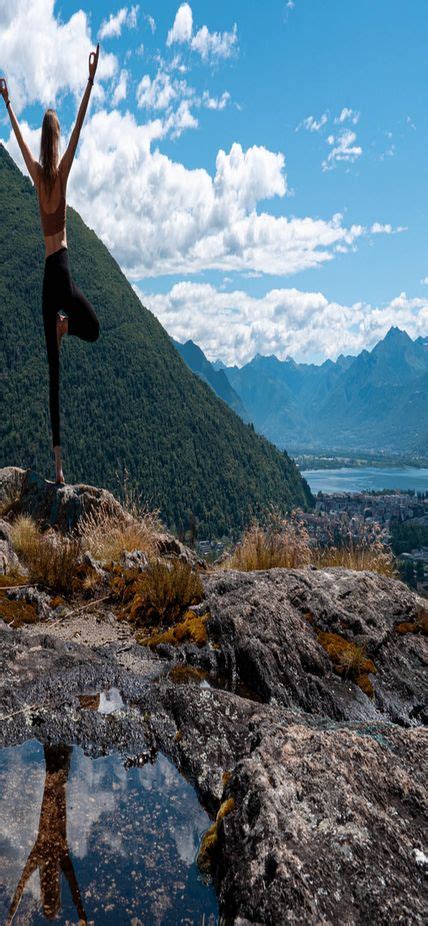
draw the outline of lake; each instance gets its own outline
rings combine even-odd
[[[315,494],[320,491],[329,494],[340,492],[366,492],[371,490],[394,489],[422,491],[428,491],[428,470],[414,467],[390,468],[364,467],[347,468],[343,467],[336,469],[321,469],[302,471],[302,474],[309,484],[311,491]]]

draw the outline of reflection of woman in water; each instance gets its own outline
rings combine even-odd
[[[67,879],[78,915],[80,924],[86,924],[87,920],[67,845],[66,822],[66,786],[68,777],[72,748],[67,746],[49,747],[45,745],[44,750],[46,769],[45,785],[40,815],[38,834],[36,841],[26,863],[10,908],[6,926],[10,926],[17,910],[26,884],[33,872],[39,867],[41,898],[44,915],[49,919],[54,919],[61,910],[61,870]]]

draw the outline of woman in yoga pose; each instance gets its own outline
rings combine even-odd
[[[13,128],[27,168],[37,190],[41,222],[45,244],[45,258],[42,297],[43,318],[49,369],[49,404],[56,472],[56,484],[65,485],[61,457],[59,399],[59,355],[61,339],[64,334],[74,335],[87,341],[96,341],[99,335],[99,324],[94,308],[74,283],[70,274],[66,233],[66,186],[87,108],[98,62],[99,50],[98,44],[96,51],[89,54],[89,75],[87,84],[67,149],[59,162],[59,149],[60,127],[56,112],[52,109],[46,110],[43,120],[40,149],[40,164],[34,157],[22,137],[20,129],[10,101],[6,81],[0,78],[0,91],[5,101]],[[60,309],[65,310],[65,315],[61,313]]]

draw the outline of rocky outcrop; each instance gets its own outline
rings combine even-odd
[[[210,637],[218,642],[220,651],[217,656],[218,669],[231,680],[241,681],[263,699],[339,720],[388,719],[401,724],[412,724],[425,718],[426,676],[428,650],[426,637],[418,632],[428,617],[427,603],[402,583],[370,572],[358,572],[337,567],[321,570],[310,568],[302,569],[277,569],[248,573],[225,571],[206,576],[203,580],[208,607],[212,617],[208,625]],[[371,698],[356,683],[351,666],[340,675],[320,641],[322,632],[337,635],[338,639],[354,644],[374,665],[369,681],[374,690]],[[399,633],[401,625],[415,623],[413,632]]]
[[[70,532],[74,530],[82,517],[101,510],[126,521],[128,517],[120,504],[108,490],[83,484],[61,486],[43,478],[34,470],[15,467],[6,467],[0,470],[0,504],[15,514],[26,514],[32,516],[43,528],[54,526],[63,532]]]
[[[111,516],[119,523],[128,524],[132,517],[108,490],[84,484],[66,484],[62,486],[45,479],[34,470],[11,466],[0,469],[0,516],[14,517],[20,514],[29,515],[37,522],[42,531],[53,526],[63,534],[78,533],[81,520],[88,515],[96,517],[99,512],[105,517]],[[205,562],[167,530],[160,530],[156,537],[156,543],[160,556],[174,556],[191,564],[205,568]],[[14,562],[9,547],[4,543],[0,520],[0,573],[5,564]],[[135,564],[136,556],[128,553],[128,568]]]
[[[113,639],[101,647],[84,645],[39,634],[34,626],[23,631],[0,630],[3,671],[1,703],[3,743],[16,743],[35,736],[43,742],[73,742],[94,756],[116,748],[131,758],[157,749],[165,753],[194,784],[202,801],[213,814],[229,800],[233,807],[218,825],[216,850],[212,863],[224,924],[364,924],[422,924],[423,826],[425,739],[422,728],[405,729],[383,722],[343,724],[275,704],[262,704],[228,691],[216,690],[191,678],[179,682],[157,657],[132,644]],[[112,716],[85,709],[79,696],[85,690],[99,691],[116,685],[126,706]]]
[[[36,736],[43,743],[77,743],[93,756],[118,749],[132,764],[161,750],[195,786],[200,799],[216,820],[203,851],[215,879],[224,926],[268,924],[422,926],[423,819],[426,754],[423,701],[426,660],[426,603],[401,583],[372,573],[338,569],[278,569],[249,573],[225,570],[201,573],[204,600],[190,609],[204,617],[206,630],[202,642],[162,643],[151,648],[137,644],[132,625],[118,618],[108,594],[109,572],[86,552],[82,560],[101,581],[94,599],[57,601],[51,590],[23,584],[0,593],[0,617],[6,603],[26,601],[34,617],[19,630],[0,622],[0,745],[13,745]],[[7,557],[13,557],[9,519],[24,511],[67,532],[77,526],[82,513],[105,497],[95,487],[69,486],[66,493],[27,471],[9,468],[0,472],[0,498],[10,502],[0,533]],[[192,561],[192,552],[164,534],[159,553]],[[95,707],[109,687],[120,691],[119,707],[106,716]],[[147,560],[141,550],[124,555],[118,570],[145,570]]]

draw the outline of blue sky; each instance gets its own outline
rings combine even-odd
[[[167,1],[156,5],[42,0],[2,0],[0,7],[0,72],[8,78],[10,93],[27,138],[36,154],[43,108],[56,105],[66,140],[86,78],[88,53],[100,36],[101,51],[96,86],[69,182],[68,200],[106,243],[144,302],[179,341],[191,336],[210,357],[241,365],[257,352],[317,361],[371,347],[395,323],[413,335],[428,334],[427,178],[427,100],[425,59],[428,28],[427,0],[345,0],[280,0],[181,4]],[[0,123],[0,138],[23,166],[6,117]]]

